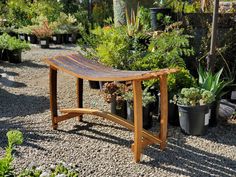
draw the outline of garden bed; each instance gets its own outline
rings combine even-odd
[[[143,161],[139,164],[135,164],[130,149],[133,137],[133,133],[122,127],[112,122],[96,118],[92,116],[85,116],[83,122],[78,122],[74,119],[61,123],[58,131],[52,130],[51,126],[49,106],[48,69],[46,65],[43,61],[43,57],[74,52],[72,47],[60,48],[57,46],[50,49],[41,49],[34,47],[30,51],[22,53],[22,63],[17,65],[5,62],[0,62],[0,73],[5,73],[14,77],[13,84],[5,84],[0,77],[0,136],[3,137],[9,129],[18,129],[22,131],[25,139],[23,145],[16,147],[14,164],[16,172],[26,167],[33,161],[38,165],[47,166],[62,161],[68,164],[73,164],[77,165],[81,176],[191,176],[235,176],[236,172],[236,140],[235,138],[236,126],[235,122],[221,124],[214,128],[209,128],[207,135],[201,137],[187,136],[181,133],[180,128],[169,126],[168,141],[168,145],[165,151],[160,151],[158,146],[152,146],[144,150]],[[76,94],[75,79],[68,75],[59,72],[58,92],[59,104],[60,107],[76,107]],[[107,111],[110,107],[104,101],[98,90],[89,89],[88,82],[85,82],[85,106],[99,108]],[[6,138],[0,138],[0,154],[3,154],[6,143]],[[158,125],[156,120],[153,129],[157,129]]]

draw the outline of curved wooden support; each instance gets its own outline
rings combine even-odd
[[[76,114],[78,115],[85,114],[89,114],[97,116],[102,117],[109,120],[117,123],[127,128],[132,131],[134,131],[134,125],[130,122],[123,118],[116,115],[111,114],[111,113],[99,110],[94,109],[80,108],[73,108],[71,109],[65,109],[59,110],[63,113],[71,114],[72,115],[76,116]],[[159,143],[163,142],[157,137],[159,136],[155,134],[144,129],[141,129],[143,139],[144,138],[145,138],[150,141],[154,143],[153,144]],[[64,120],[66,120],[65,118]]]

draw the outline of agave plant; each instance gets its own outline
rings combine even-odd
[[[127,32],[129,36],[133,36],[138,33],[141,29],[140,21],[139,16],[140,16],[139,12],[140,14],[139,10],[139,6],[138,4],[137,9],[136,15],[134,9],[131,9],[130,16],[129,15],[128,10],[126,7],[126,11],[127,27]]]
[[[227,86],[231,84],[232,84],[233,80],[232,79],[226,80],[220,80],[221,75],[223,71],[223,68],[221,69],[216,73],[215,74],[210,71],[208,71],[204,70],[200,65],[198,70],[199,80],[199,86],[203,89],[211,91],[215,96],[217,101],[218,100],[227,92],[223,92],[223,89]]]

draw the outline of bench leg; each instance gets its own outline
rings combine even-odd
[[[142,131],[143,123],[142,118],[143,120],[142,113],[142,94],[141,81],[133,81],[133,85],[134,103],[134,158],[135,162],[139,162],[141,157],[142,145]]]
[[[168,97],[167,80],[167,75],[162,75],[160,78],[160,85],[161,103],[161,112],[160,129],[160,137],[159,137],[161,141],[162,141],[160,145],[160,149],[163,150],[166,146],[167,133],[168,119]]]
[[[51,67],[50,66],[49,80],[50,84],[49,82],[50,88],[50,110],[51,112],[52,126],[55,131],[58,127],[58,125],[55,121],[55,117],[59,116],[58,115],[57,110],[57,70]]]
[[[77,80],[77,102],[78,108],[83,108],[83,79],[79,78]],[[82,115],[78,116],[78,121],[81,121],[82,119]]]

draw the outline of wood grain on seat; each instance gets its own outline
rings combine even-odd
[[[63,55],[53,57],[51,58],[46,58],[45,62],[49,64],[51,66],[57,69],[61,70],[77,77],[89,80],[102,81],[118,81],[139,80],[145,80],[149,79],[156,78],[161,75],[173,73],[177,71],[177,69],[164,69],[156,71],[129,71],[113,69],[111,67],[107,67],[95,61],[84,58],[81,54],[70,54],[72,55],[68,55],[62,56]]]

